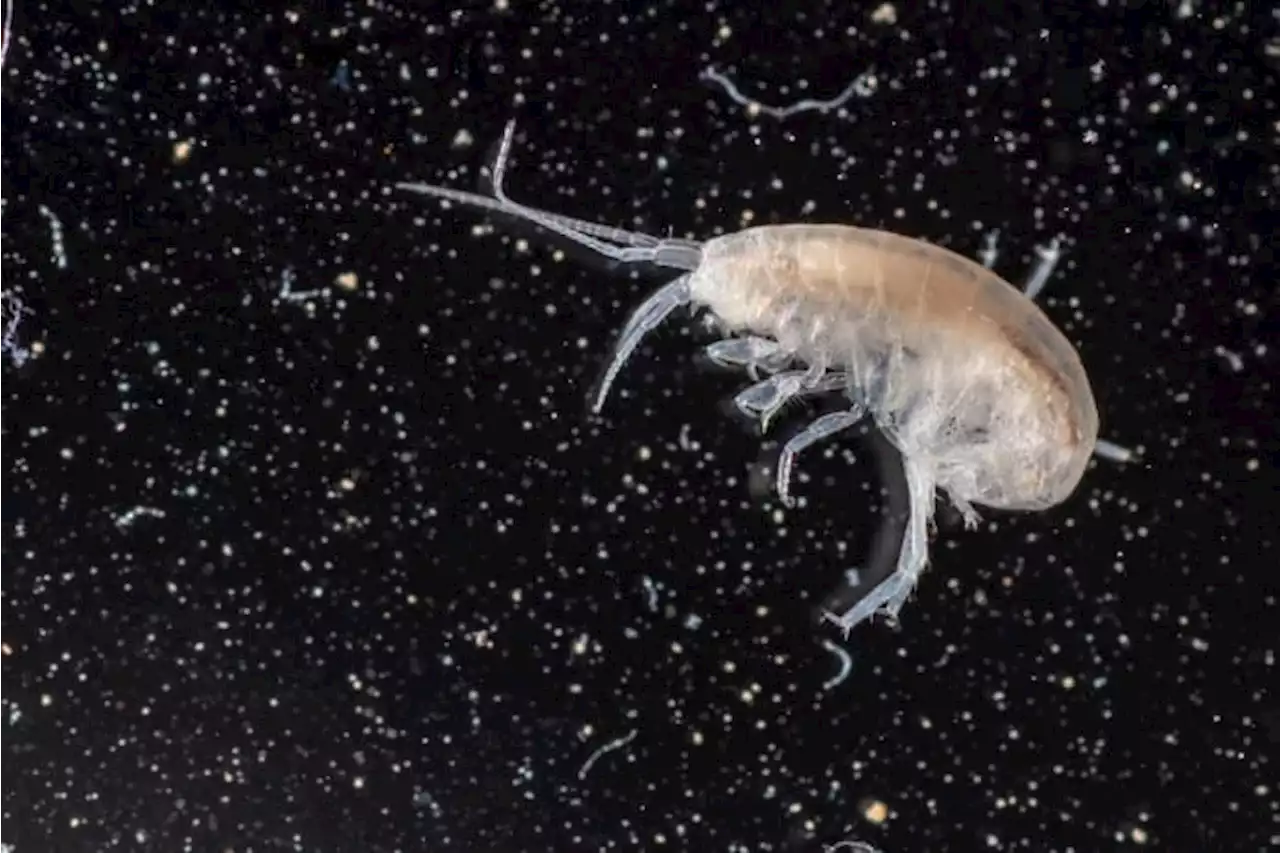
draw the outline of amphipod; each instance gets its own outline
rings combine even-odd
[[[657,265],[683,272],[638,306],[621,332],[591,405],[599,413],[620,370],[645,336],[677,308],[688,305],[709,310],[732,336],[708,346],[707,355],[717,363],[745,368],[760,379],[735,396],[736,406],[765,425],[789,401],[803,395],[840,393],[848,408],[818,417],[785,444],[776,470],[776,492],[787,505],[796,457],[808,447],[869,417],[901,454],[909,493],[909,517],[893,572],[853,605],[823,616],[847,631],[878,613],[895,619],[928,561],[928,534],[938,489],[945,493],[972,526],[978,521],[974,505],[1014,510],[1041,510],[1063,502],[1078,485],[1098,438],[1098,415],[1088,379],[1076,350],[1029,297],[984,267],[941,247],[884,231],[837,225],[790,224],[755,227],[702,242],[634,233],[528,207],[506,197],[502,184],[514,134],[513,123],[507,125],[493,170],[494,198],[421,183],[399,183],[396,188],[523,218],[617,262]]]

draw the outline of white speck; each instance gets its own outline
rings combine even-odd
[[[1237,353],[1220,346],[1215,346],[1214,353],[1220,357],[1224,358],[1228,363],[1233,372],[1241,372],[1244,368],[1244,362],[1242,357]]]

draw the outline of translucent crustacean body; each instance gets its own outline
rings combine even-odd
[[[1028,296],[982,266],[941,247],[884,231],[837,225],[779,225],[756,227],[701,242],[633,233],[524,206],[507,198],[501,184],[515,128],[509,123],[493,170],[494,198],[432,185],[402,182],[398,188],[521,217],[618,262],[651,264],[685,271],[638,306],[621,333],[592,403],[599,412],[619,371],[645,335],[677,308],[686,305],[707,308],[731,335],[706,350],[713,361],[767,375],[734,397],[738,409],[766,424],[789,401],[804,395],[840,393],[849,407],[817,418],[785,443],[777,468],[776,489],[787,504],[796,456],[808,446],[870,417],[902,455],[911,508],[895,568],[886,578],[843,612],[823,614],[847,631],[878,612],[895,618],[928,561],[928,533],[937,490],[943,490],[972,526],[977,520],[974,504],[1003,509],[1042,510],[1062,502],[1074,491],[1098,442],[1098,416],[1088,378],[1074,347]],[[1107,455],[1124,456],[1111,445]]]

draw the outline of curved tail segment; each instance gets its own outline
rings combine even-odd
[[[646,234],[628,231],[534,208],[512,200],[504,193],[503,184],[515,132],[515,123],[513,119],[506,126],[497,157],[492,170],[493,197],[425,183],[401,182],[394,185],[396,189],[439,198],[460,204],[519,217],[587,248],[614,262],[626,264],[650,264],[687,271],[693,271],[701,262],[702,244],[696,241],[672,238],[661,238]]]

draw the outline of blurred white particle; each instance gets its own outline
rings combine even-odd
[[[827,639],[823,639],[822,644],[824,648],[836,656],[840,665],[840,669],[834,677],[823,683],[823,690],[829,690],[846,680],[852,669],[852,660],[848,651]]]
[[[871,13],[870,19],[873,23],[891,26],[897,24],[897,8],[891,3],[883,3]]]
[[[1244,368],[1244,361],[1240,354],[1225,348],[1220,345],[1215,347],[1214,352],[1216,355],[1226,360],[1233,372],[1241,372]]]
[[[27,308],[20,297],[11,291],[4,291],[2,297],[3,317],[0,321],[0,332],[2,336],[0,343],[0,351],[8,355],[16,366],[22,366],[31,354],[31,350],[18,344],[18,330],[24,315],[32,314],[31,310]]]
[[[816,111],[824,113],[840,108],[855,95],[865,98],[874,93],[878,86],[878,80],[871,71],[865,72],[854,79],[840,94],[827,100],[803,99],[785,107],[776,107],[763,104],[744,95],[733,82],[713,67],[708,67],[700,75],[700,79],[718,84],[732,100],[745,108],[751,117],[763,113],[779,120],[783,120],[797,113],[808,111]]]
[[[692,440],[689,434],[690,428],[690,424],[682,424],[677,441],[680,448],[686,452],[697,450],[700,446],[696,441]]]
[[[642,586],[646,596],[647,606],[651,612],[657,612],[658,594],[655,584],[649,576],[642,576]]]
[[[118,527],[125,528],[130,526],[139,517],[143,515],[158,518],[165,518],[164,511],[156,508],[143,506],[135,506],[116,518],[115,522]]]
[[[39,213],[48,221],[51,235],[52,249],[52,258],[56,267],[64,270],[68,265],[63,236],[63,227],[61,221],[51,209],[41,203],[38,208]]]
[[[578,773],[579,779],[584,779],[595,763],[603,754],[620,748],[631,742],[637,736],[637,730],[633,729],[629,734],[621,738],[616,739],[596,749],[588,758]]]
[[[279,299],[288,302],[300,302],[319,297],[327,296],[327,291],[323,289],[316,289],[308,291],[293,291],[292,287],[296,279],[295,272],[291,268],[287,268],[282,272]]]

